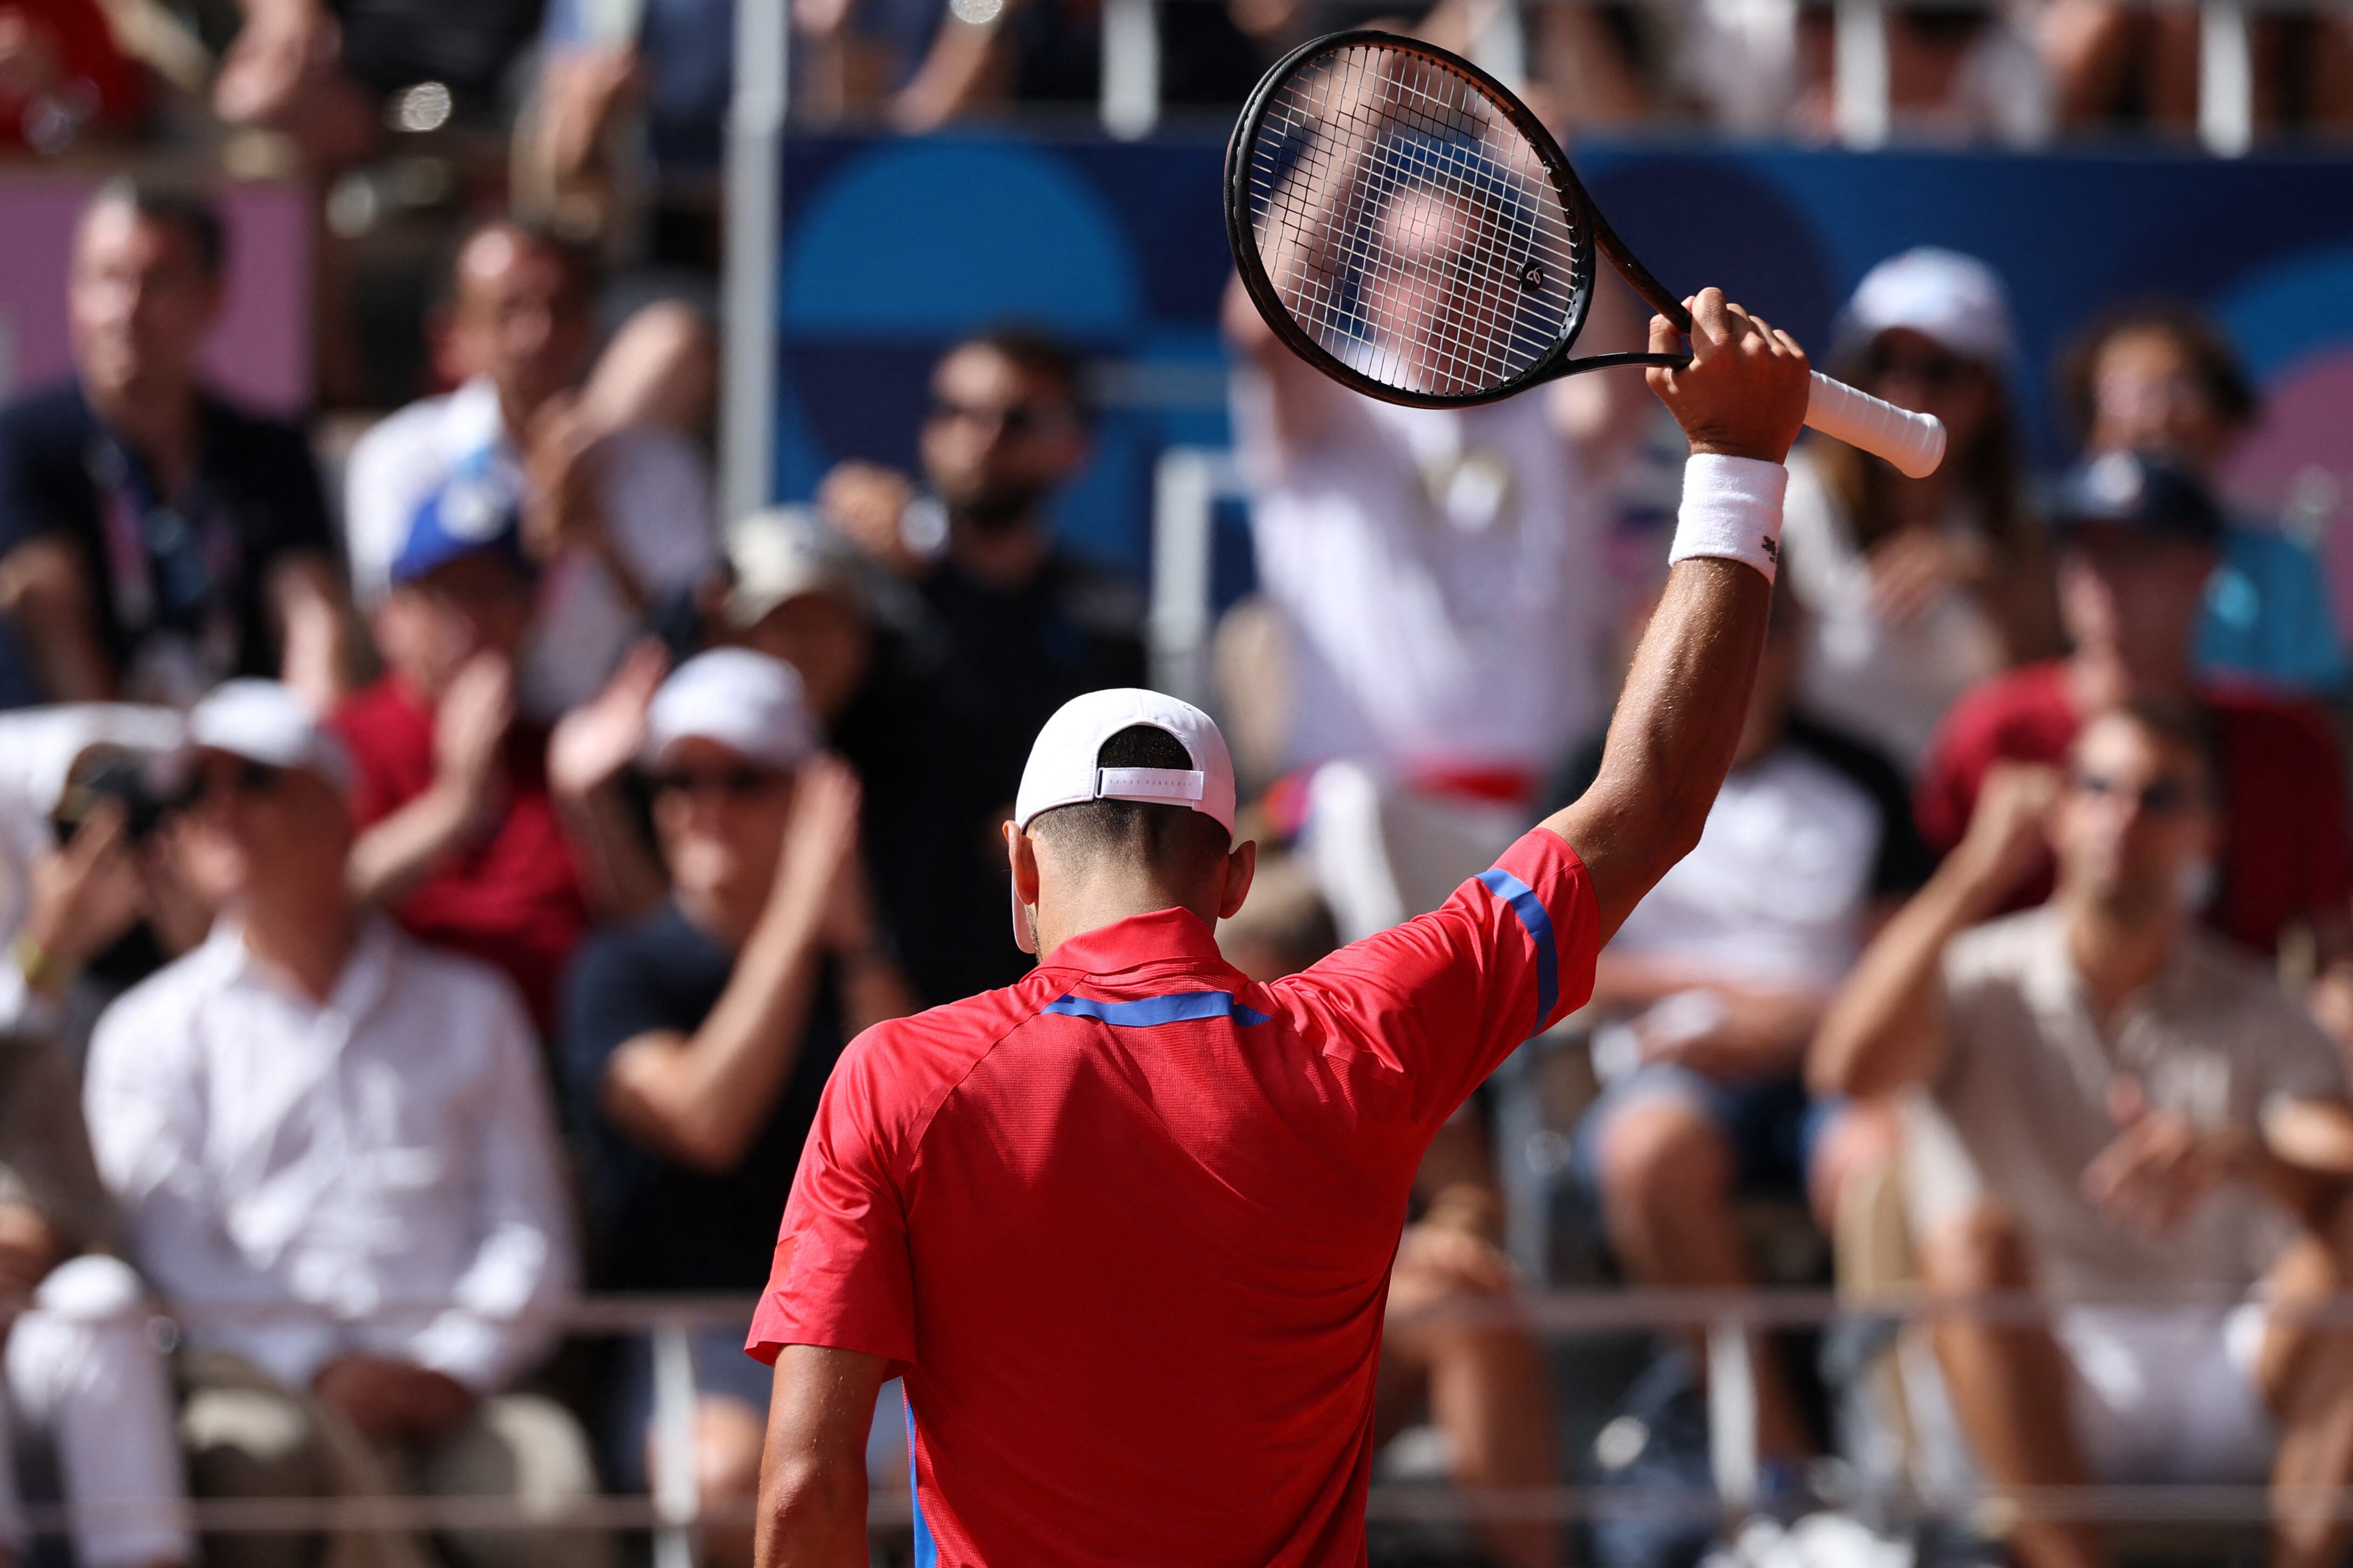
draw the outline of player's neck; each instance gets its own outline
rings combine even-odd
[[[1217,902],[1213,893],[1189,895],[1164,886],[1147,874],[1117,870],[1082,880],[1075,886],[1045,890],[1034,910],[1040,963],[1049,962],[1056,949],[1068,941],[1135,917],[1175,909],[1185,909],[1214,930]]]

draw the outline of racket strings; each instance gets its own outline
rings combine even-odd
[[[1275,90],[1248,153],[1250,193],[1261,260],[1294,321],[1326,353],[1382,384],[1434,395],[1478,395],[1525,374],[1561,342],[1585,280],[1583,258],[1566,208],[1537,152],[1473,82],[1409,50],[1357,43],[1314,61]]]

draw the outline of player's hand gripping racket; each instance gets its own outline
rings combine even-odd
[[[1493,402],[1561,375],[1610,365],[1684,365],[1684,357],[1639,353],[1569,358],[1589,307],[1598,249],[1659,314],[1688,332],[1689,313],[1624,247],[1595,208],[1554,139],[1510,92],[1476,67],[1440,48],[1375,30],[1331,34],[1293,51],[1256,86],[1233,132],[1226,169],[1229,237],[1246,289],[1276,334],[1309,363],[1352,389],[1394,403],[1440,407]],[[1816,373],[1806,423],[1920,478],[1937,468],[1947,439],[1940,421],[1888,404]]]

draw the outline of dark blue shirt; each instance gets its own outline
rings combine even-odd
[[[734,1169],[714,1175],[677,1163],[630,1138],[602,1110],[602,1083],[611,1057],[626,1041],[657,1030],[691,1034],[702,1025],[733,977],[735,956],[668,902],[634,923],[598,930],[581,944],[564,987],[557,1063],[566,1111],[585,1170],[591,1278],[599,1288],[629,1290],[754,1290],[767,1279],[778,1224],[822,1090],[845,1044],[832,974],[821,973],[795,1065],[755,1141]]]
[[[119,679],[126,678],[160,638],[177,639],[199,687],[235,675],[276,675],[280,661],[267,588],[271,570],[283,557],[304,552],[333,559],[337,549],[318,473],[303,434],[290,426],[248,414],[208,395],[201,400],[197,472],[185,491],[166,496],[142,460],[100,422],[75,382],[29,395],[0,412],[0,556],[36,537],[62,537],[83,562],[99,637]]]

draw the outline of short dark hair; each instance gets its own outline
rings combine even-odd
[[[2060,363],[2062,405],[2074,422],[2078,437],[2087,438],[2097,418],[2097,368],[2100,356],[2116,339],[2144,332],[2167,338],[2179,350],[2201,392],[2219,415],[2233,426],[2246,425],[2257,415],[2259,400],[2234,348],[2209,319],[2188,304],[2162,299],[2130,302],[2102,316],[2072,345]]]
[[[1007,324],[988,329],[959,342],[950,353],[969,348],[984,349],[1001,356],[1025,374],[1052,382],[1082,420],[1092,420],[1093,408],[1084,358],[1068,342],[1050,331],[1024,324]]]
[[[1142,860],[1158,871],[1176,871],[1226,854],[1231,847],[1231,835],[1208,816],[1180,805],[1119,800],[1098,800],[1054,808],[1035,817],[1030,827],[1061,852],[1085,860],[1114,856]],[[1188,771],[1195,765],[1181,741],[1158,726],[1137,724],[1121,730],[1103,742],[1095,758],[1098,768],[1155,768]]]
[[[178,228],[187,238],[206,279],[219,279],[227,259],[226,227],[211,197],[195,187],[134,174],[121,174],[110,179],[96,193],[86,210],[118,205],[127,207],[142,221]]]

